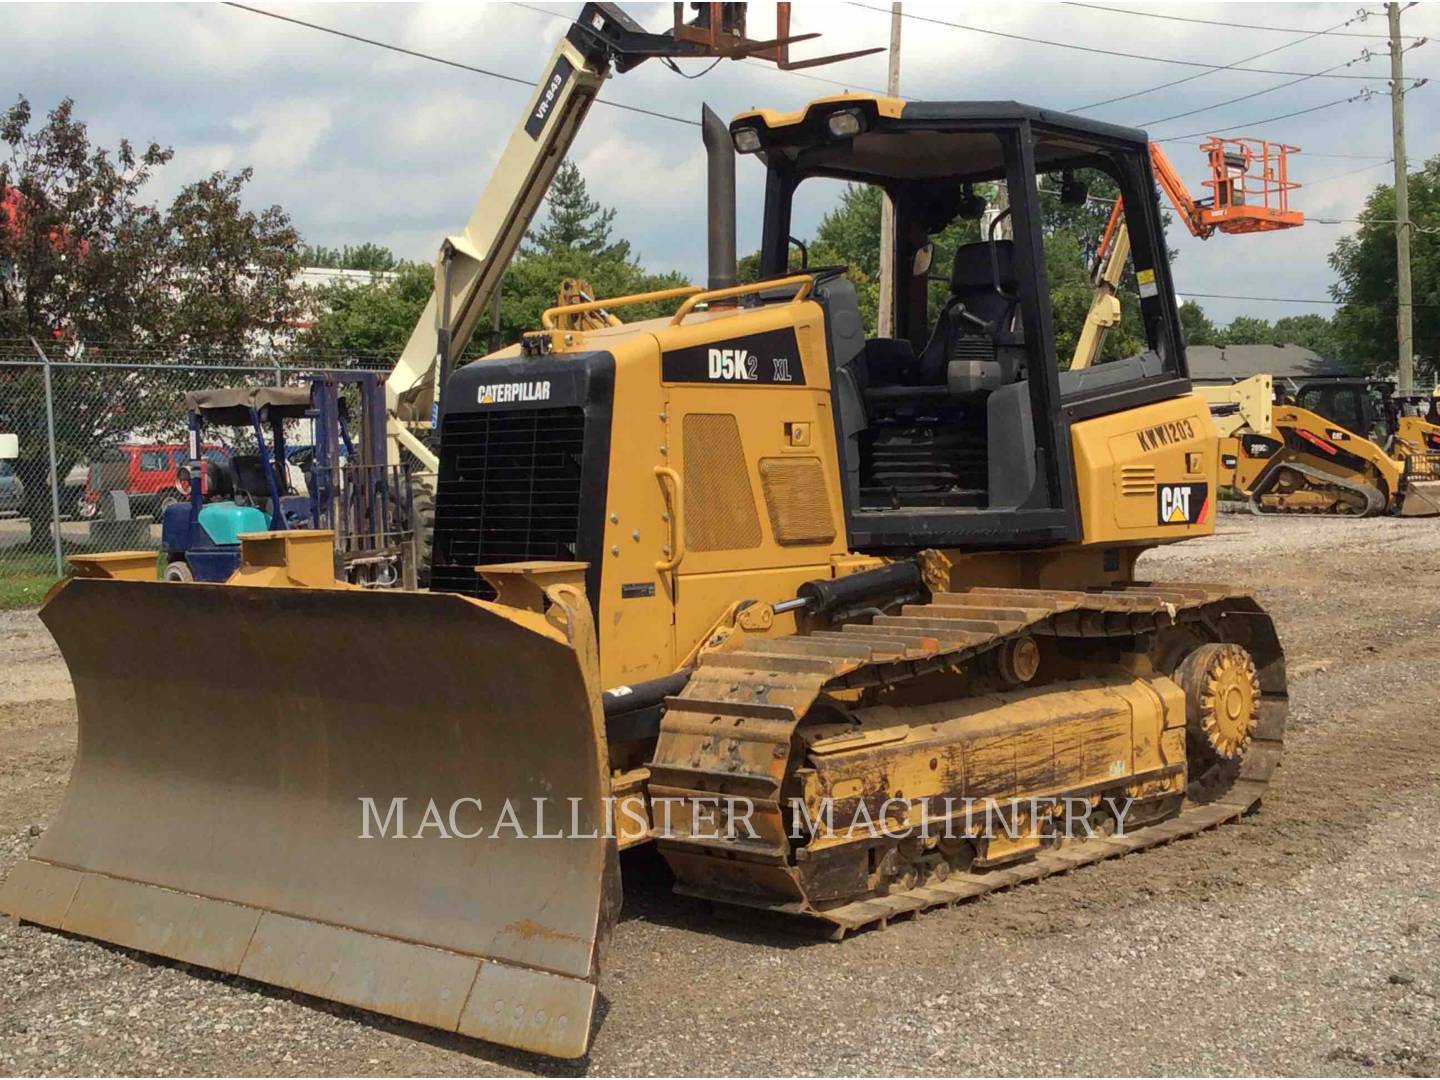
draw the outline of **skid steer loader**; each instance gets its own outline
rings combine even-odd
[[[1246,424],[1233,431],[1226,443],[1222,468],[1232,472],[1234,488],[1249,499],[1252,510],[1259,514],[1298,513],[1349,516],[1366,516],[1389,513],[1404,516],[1433,516],[1440,512],[1440,431],[1414,405],[1392,397],[1393,384],[1359,377],[1313,379],[1292,388],[1277,387],[1268,425]]]
[[[73,675],[81,733],[73,775],[58,818],[0,888],[0,910],[34,922],[531,1051],[575,1058],[590,1044],[601,958],[619,906],[618,849],[655,843],[683,892],[833,937],[1195,833],[1255,809],[1280,756],[1287,707],[1283,653],[1270,618],[1250,595],[1222,584],[1147,584],[1135,570],[1145,549],[1213,531],[1217,439],[1207,406],[1190,389],[1144,133],[1013,103],[917,102],[839,94],[792,113],[746,112],[729,125],[734,147],[766,167],[760,282],[678,290],[672,316],[616,326],[573,317],[658,296],[585,301],[550,310],[521,343],[443,374],[431,592],[78,579],[56,589],[41,612]],[[1084,168],[1103,171],[1123,192],[1147,348],[1130,358],[1063,373],[1057,361],[1041,234],[1039,184]],[[790,266],[791,213],[797,191],[824,178],[882,186],[896,206],[895,336],[867,339],[854,287],[837,267]],[[943,306],[929,310],[930,239],[976,206],[975,184],[1006,183],[1010,228],[956,250]],[[157,680],[147,651],[159,634],[226,665],[179,664]],[[711,231],[733,271],[733,217]]]

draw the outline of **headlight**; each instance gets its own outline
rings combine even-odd
[[[836,138],[852,138],[862,132],[864,128],[863,118],[857,110],[850,109],[832,113],[827,120],[829,131]]]
[[[733,130],[732,137],[735,149],[740,153],[755,153],[760,149],[761,143],[758,131],[752,127],[741,127]]]

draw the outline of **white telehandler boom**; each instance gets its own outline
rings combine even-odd
[[[433,474],[438,465],[437,453],[422,434],[431,427],[444,383],[494,299],[504,273],[534,217],[604,81],[614,71],[625,72],[650,58],[720,57],[765,59],[785,70],[831,63],[881,51],[872,49],[791,61],[788,45],[820,36],[816,34],[790,35],[789,3],[777,3],[777,37],[759,42],[746,37],[745,4],[701,3],[694,22],[683,23],[684,4],[675,4],[673,26],[662,34],[647,31],[613,3],[588,3],[556,47],[463,232],[445,237],[436,264],[435,288],[387,382],[386,394],[392,461],[402,447],[419,461],[421,474]]]

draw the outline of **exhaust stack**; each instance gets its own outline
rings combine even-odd
[[[735,150],[726,124],[707,104],[702,109],[702,132],[707,158],[708,256],[708,288],[715,289],[731,287],[737,284]]]

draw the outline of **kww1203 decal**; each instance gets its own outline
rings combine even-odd
[[[1157,489],[1157,523],[1164,525],[1194,525],[1205,521],[1209,512],[1209,492],[1207,483],[1186,483],[1182,484],[1160,484]]]
[[[807,385],[794,329],[782,328],[664,352],[662,359],[662,380],[669,383],[703,383],[715,385]]]
[[[1194,427],[1189,419],[1170,421],[1141,430],[1136,433],[1140,449],[1146,453],[1170,445],[1195,439]]]

